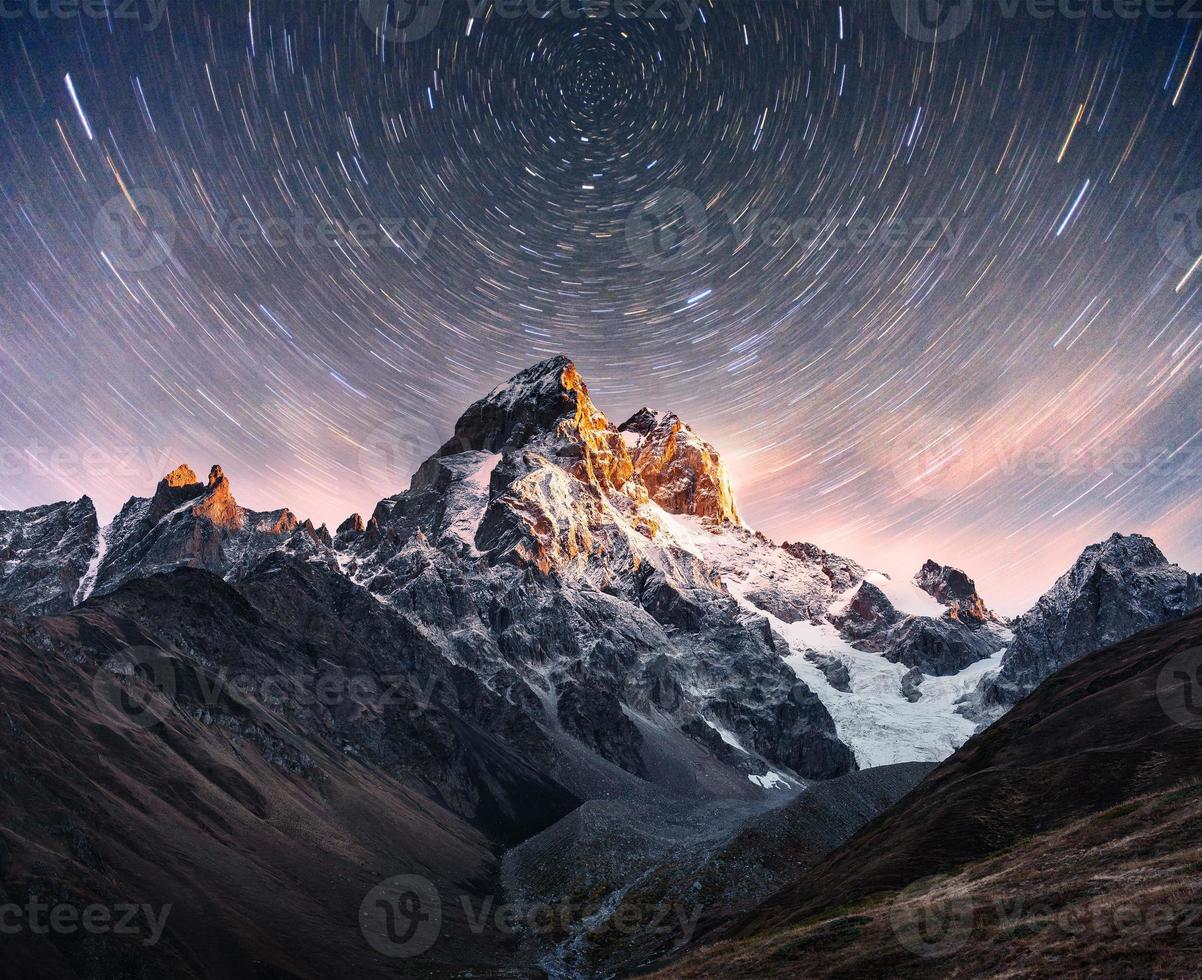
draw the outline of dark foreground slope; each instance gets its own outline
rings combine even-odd
[[[208,573],[186,571],[136,584],[67,616],[40,620],[7,614],[0,619],[0,902],[4,978],[270,978],[420,976],[491,975],[512,956],[512,939],[497,930],[473,931],[468,914],[497,894],[500,846],[484,819],[471,822],[436,802],[420,779],[411,785],[331,735],[319,738],[316,712],[298,712],[293,694],[276,702],[266,687],[247,684],[255,655],[286,652],[264,625],[230,588]],[[225,632],[180,631],[197,642],[187,653],[171,641],[172,624],[162,619],[153,633],[126,616],[157,600],[164,589],[181,618],[220,611]],[[425,724],[451,724],[446,707],[427,707]],[[223,655],[240,662],[240,680],[215,661]],[[552,796],[544,810],[552,819],[561,800]],[[333,715],[355,708],[343,695]],[[354,731],[345,718],[332,717],[330,725]],[[382,882],[404,875],[399,887],[380,889]],[[377,711],[379,704],[364,698],[358,710]],[[461,745],[469,741],[467,722],[459,722]],[[425,895],[438,908],[415,909]]]
[[[746,919],[735,937],[661,973],[666,977],[721,976],[874,976],[1195,975],[1202,947],[1202,805],[1198,764],[1202,757],[1202,614],[1196,614],[1085,658],[1054,675],[1003,719],[962,748],[916,790]]]

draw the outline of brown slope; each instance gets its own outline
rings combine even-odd
[[[106,693],[95,693],[99,660],[77,645],[57,639],[40,622],[10,616],[0,627],[0,905],[27,908],[31,899],[78,908],[149,903],[157,913],[170,906],[162,941],[150,946],[143,918],[137,935],[85,934],[76,929],[37,934],[29,917],[8,915],[3,943],[3,975],[24,978],[320,978],[334,976],[442,976],[466,966],[486,969],[507,956],[503,936],[473,934],[458,897],[495,894],[497,864],[488,840],[464,821],[380,772],[299,733],[288,721],[258,704],[230,694],[217,717],[163,701],[161,722],[134,728]],[[412,960],[389,959],[374,951],[360,931],[360,904],[378,882],[400,873],[427,877],[442,894],[443,925],[433,948]],[[150,690],[146,679],[112,680],[139,696]]]
[[[818,948],[867,951],[873,945],[868,933],[881,927],[881,908],[894,909],[930,891],[921,881],[970,869],[961,876],[967,882],[984,872],[1022,877],[1021,868],[1036,852],[1042,856],[1036,870],[1065,886],[1077,876],[1073,851],[1064,844],[1077,824],[1088,828],[1094,815],[1140,813],[1151,796],[1176,800],[1143,829],[1155,842],[1146,853],[1134,847],[1127,873],[1148,872],[1157,859],[1167,860],[1180,888],[1192,884],[1202,900],[1202,870],[1186,844],[1160,839],[1178,822],[1197,831],[1197,794],[1177,788],[1196,784],[1202,752],[1202,719],[1189,714],[1178,669],[1184,666],[1195,677],[1202,654],[1202,613],[1197,613],[1080,660],[1053,676],[1001,720],[959,750],[909,795],[791,886],[775,896],[741,924],[739,955],[721,968],[708,949],[664,976],[689,976],[704,963],[718,977],[725,968],[769,977],[779,972],[770,952],[788,931]],[[866,976],[924,974],[931,963],[899,946],[895,934],[882,957],[862,963],[851,973]],[[1095,867],[1106,868],[1106,852],[1120,853],[1126,827],[1105,820],[1092,843]],[[839,975],[848,963],[809,964],[811,975]],[[815,923],[834,932],[814,937]],[[1202,704],[1198,683],[1192,683],[1195,704]],[[1094,883],[1098,895],[1109,894],[1107,885]]]

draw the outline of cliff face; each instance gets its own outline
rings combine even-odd
[[[0,604],[9,604],[33,614],[51,614],[65,611],[71,607],[97,551],[98,521],[91,499],[86,496],[77,501],[51,504],[20,511],[0,511]]]

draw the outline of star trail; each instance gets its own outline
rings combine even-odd
[[[1088,544],[1116,530],[1146,532],[1187,568],[1202,566],[1202,268],[1202,5],[1124,2],[836,2],[812,0],[505,0],[295,0],[6,0],[0,13],[0,191],[0,454],[0,508],[92,494],[104,519],[178,463],[222,463],[244,505],[285,506],[332,525],[401,489],[469,402],[526,364],[563,351],[574,359],[603,411],[618,422],[644,404],[674,410],[719,447],[733,472],[744,517],[773,538],[811,541],[908,576],[928,557],[965,566],[999,609],[1023,608]]]

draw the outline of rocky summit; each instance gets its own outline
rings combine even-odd
[[[1086,548],[1072,568],[1026,613],[1014,621],[1014,641],[1007,649],[999,670],[982,680],[978,689],[963,707],[965,713],[982,721],[993,720],[1032,692],[1051,674],[1088,654],[1121,641],[1141,631],[1170,622],[1202,606],[1202,578],[1170,563],[1150,538],[1137,534],[1126,536],[1116,533],[1105,541]]]

